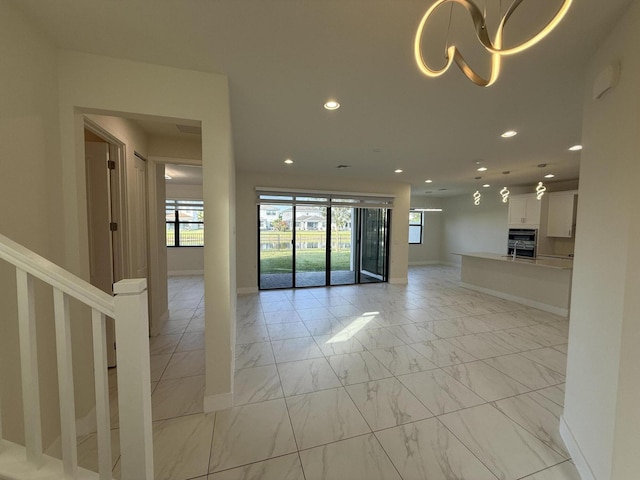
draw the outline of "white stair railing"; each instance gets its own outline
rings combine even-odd
[[[92,308],[92,319],[99,475],[100,480],[112,479],[111,439],[106,347],[106,317],[115,318],[118,372],[117,376],[122,480],[153,480],[153,454],[151,416],[150,365],[148,331],[148,313],[146,279],[122,280],[114,285],[114,298],[51,262],[0,234],[0,258],[16,267],[19,336],[25,437],[25,446],[21,447],[3,439],[2,425],[0,420],[0,478],[59,478],[77,479],[92,478],[90,473],[78,467],[70,321],[69,298],[75,299]],[[35,307],[33,288],[33,278],[39,279],[52,287],[53,291],[60,407],[62,462],[56,461],[43,454],[38,374]],[[53,472],[51,477],[46,474],[49,469]]]

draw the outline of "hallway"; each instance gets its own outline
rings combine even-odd
[[[235,392],[235,408],[213,414],[203,414],[204,374],[202,277],[171,277],[169,291],[171,316],[159,336],[151,338],[152,394],[156,478],[173,480],[286,479],[468,479],[579,480],[557,431],[564,397],[568,320],[553,315],[458,287],[459,270],[446,266],[411,267],[408,286],[384,284],[263,292],[238,298]]]

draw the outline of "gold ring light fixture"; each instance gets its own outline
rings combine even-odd
[[[564,0],[556,14],[545,26],[529,39],[508,48],[503,45],[503,36],[505,25],[524,0],[514,0],[501,18],[493,39],[491,39],[488,31],[486,17],[486,6],[484,12],[471,0],[437,0],[426,12],[419,23],[414,42],[414,53],[416,62],[421,72],[430,77],[438,77],[444,74],[451,66],[455,62],[469,80],[479,86],[486,87],[494,84],[500,73],[502,57],[512,55],[523,51],[533,46],[543,39],[562,21],[569,9],[573,0]],[[445,66],[441,69],[436,69],[429,66],[425,60],[422,50],[422,38],[430,18],[436,10],[448,3],[451,4],[448,30],[451,26],[451,17],[454,3],[464,7],[471,17],[478,40],[491,56],[491,70],[488,78],[482,77],[471,68],[456,45],[446,45]],[[449,35],[447,30],[447,40]]]

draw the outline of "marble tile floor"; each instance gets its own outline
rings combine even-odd
[[[447,480],[580,480],[557,431],[563,407],[568,320],[554,315],[459,287],[459,270],[450,266],[411,267],[408,286],[377,284],[308,289],[267,291],[238,297],[234,408],[211,414],[203,414],[204,376],[202,277],[171,277],[169,291],[171,318],[151,341],[152,395],[156,479],[173,480],[290,479],[301,480],[410,479]],[[93,439],[84,439],[92,454]],[[120,468],[115,460],[114,477]]]

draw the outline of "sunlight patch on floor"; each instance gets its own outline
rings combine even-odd
[[[350,339],[370,322],[374,319],[376,315],[379,315],[379,312],[365,312],[359,317],[349,324],[349,325],[332,337],[326,342],[327,344],[344,342]]]

